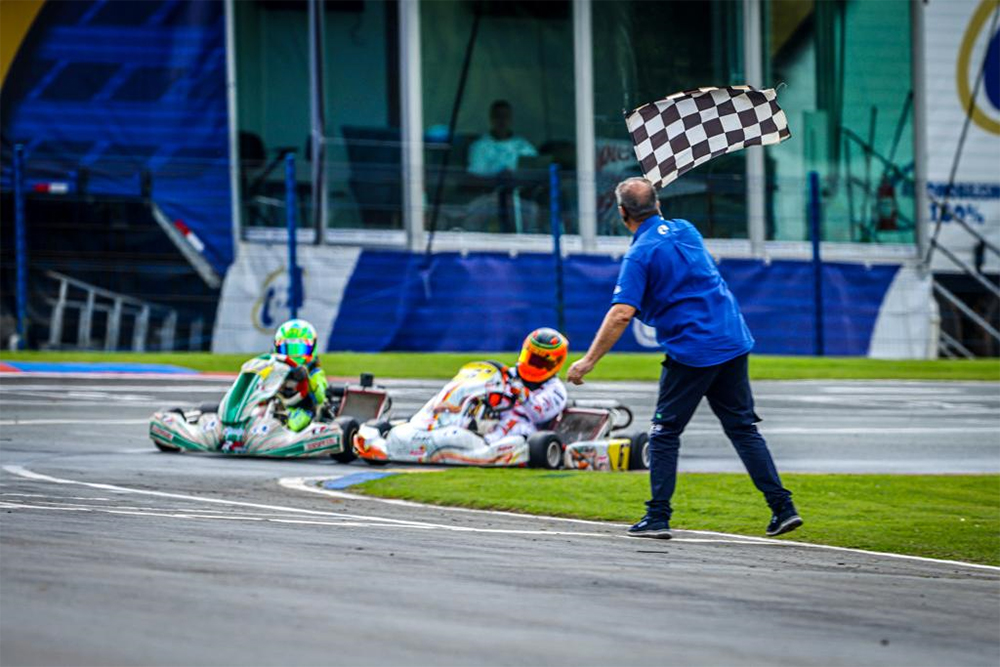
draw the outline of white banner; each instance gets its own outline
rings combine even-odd
[[[928,149],[928,180],[930,219],[933,225],[939,214],[937,202],[945,199],[954,216],[960,218],[993,243],[1000,245],[1000,74],[999,35],[996,27],[990,30],[997,8],[997,0],[932,0],[925,6],[926,90]],[[967,263],[974,264],[975,239],[946,215],[937,240]],[[968,111],[971,106],[972,118],[960,157],[953,190],[948,194],[947,188]],[[957,267],[939,252],[935,254],[933,270],[958,271]],[[1000,264],[995,256],[987,251],[983,271],[1000,271]],[[991,58],[974,101],[972,97],[988,51]]]
[[[283,244],[259,244],[243,243],[238,246],[237,258],[226,274],[215,324],[212,351],[218,353],[261,353],[271,349],[275,328],[291,317],[288,302],[287,245]],[[303,304],[297,315],[311,322],[317,329],[319,336],[318,345],[321,352],[325,350],[347,283],[353,273],[361,248],[301,246],[297,250],[297,261],[303,273]]]

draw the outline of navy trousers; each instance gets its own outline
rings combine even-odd
[[[675,488],[680,436],[703,397],[707,398],[711,408],[720,421],[727,436],[736,450],[757,489],[761,491],[772,510],[778,509],[791,499],[791,493],[783,487],[766,443],[755,425],[761,419],[755,414],[748,374],[748,353],[721,364],[707,367],[691,367],[666,358],[663,363],[658,400],[650,431],[650,473],[651,499],[647,502],[648,516],[669,521],[672,511],[670,502]]]

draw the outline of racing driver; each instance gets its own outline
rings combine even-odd
[[[286,322],[277,329],[274,339],[273,353],[287,356],[295,366],[289,377],[292,381],[282,392],[281,398],[288,410],[287,428],[295,432],[301,431],[311,423],[313,418],[326,401],[328,383],[325,373],[320,367],[319,357],[316,353],[317,334],[315,328],[305,319],[294,319]]]
[[[517,381],[518,399],[514,406],[500,415],[498,426],[485,436],[486,442],[491,444],[504,437],[515,435],[526,437],[537,431],[542,425],[558,416],[565,408],[567,401],[566,388],[557,375],[568,354],[568,339],[552,328],[540,328],[530,333],[524,341],[516,367],[512,373]]]

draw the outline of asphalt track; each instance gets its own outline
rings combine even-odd
[[[309,493],[310,483],[291,478],[334,477],[366,468],[323,461],[267,461],[158,453],[145,436],[145,419],[154,407],[195,404],[219,396],[224,380],[141,380],[2,376],[0,384],[0,657],[2,665],[573,664],[997,665],[1000,661],[1000,570],[681,531],[669,543],[622,538],[622,526],[427,508]],[[919,471],[1000,471],[1000,397],[997,385],[869,382],[756,383],[761,424],[782,470]],[[682,459],[689,470],[738,469],[738,462],[707,411],[698,414],[684,440]],[[642,420],[651,410],[653,386],[616,383],[573,392],[579,397],[612,395],[635,405]],[[391,382],[400,412],[412,411],[437,383]]]

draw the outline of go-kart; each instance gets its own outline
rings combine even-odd
[[[271,354],[252,359],[244,363],[238,376],[219,404],[205,404],[194,410],[176,408],[155,412],[150,421],[149,434],[155,446],[163,452],[215,452],[258,457],[314,457],[327,455],[340,462],[355,460],[352,443],[361,421],[384,418],[391,406],[391,400],[384,389],[373,386],[372,375],[361,375],[360,383],[328,388],[328,399],[309,426],[296,433],[286,427],[288,411],[283,400],[301,389],[305,369],[284,355]]]
[[[555,419],[528,437],[511,435],[489,443],[484,436],[495,428],[501,415],[518,401],[524,389],[501,363],[485,361],[469,363],[408,421],[372,420],[362,425],[354,439],[354,452],[370,464],[378,465],[390,462],[465,465],[491,467],[530,467],[593,470],[627,470],[648,468],[648,435],[644,432],[628,437],[614,437],[611,432],[626,429],[634,417],[629,409],[617,401],[574,401]]]

